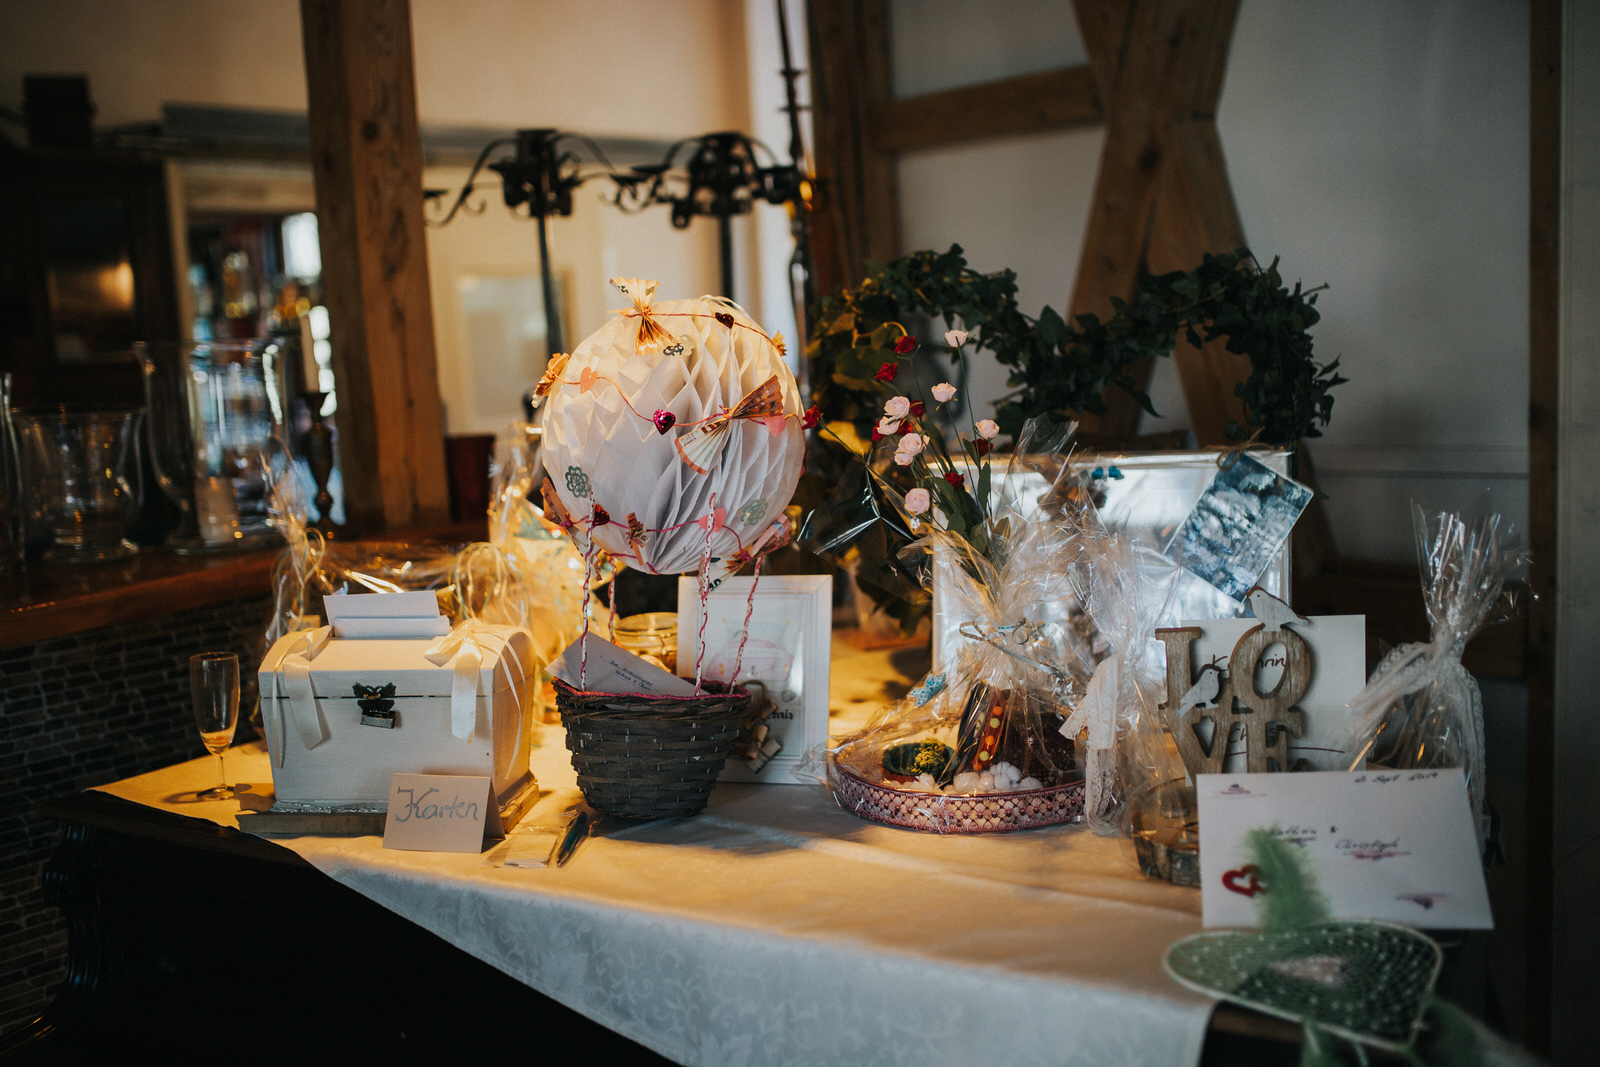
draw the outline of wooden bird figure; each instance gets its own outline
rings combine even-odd
[[[1246,593],[1246,599],[1254,617],[1261,621],[1265,630],[1270,631],[1279,630],[1295,621],[1308,622],[1307,618],[1297,613],[1284,602],[1258,585],[1253,587]]]
[[[1200,668],[1199,677],[1192,687],[1185,692],[1179,703],[1178,713],[1180,716],[1194,707],[1209,708],[1214,706],[1220,692],[1222,667],[1214,660]]]

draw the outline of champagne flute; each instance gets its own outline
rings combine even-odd
[[[219,783],[217,787],[197,793],[197,800],[227,800],[236,795],[226,782],[223,754],[232,742],[237,724],[239,707],[239,665],[237,654],[225,652],[204,652],[190,658],[191,695],[196,723],[202,741],[208,751],[218,757]]]

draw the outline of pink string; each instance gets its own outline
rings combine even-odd
[[[747,601],[747,605],[732,673],[728,680],[731,686],[737,683],[742,662],[742,656],[748,637],[748,631],[753,612],[753,600],[759,581],[764,556],[757,556],[754,561],[752,584]]]
[[[608,639],[615,643],[616,638],[615,629],[617,618],[617,572],[621,568],[614,568],[608,599],[609,614],[608,619]]]
[[[708,521],[706,527],[706,538],[701,560],[697,575],[697,587],[699,596],[700,618],[696,641],[695,680],[695,691],[697,696],[701,694],[702,672],[705,650],[704,636],[707,625],[707,602],[710,591],[709,568],[711,560],[711,543],[714,521]],[[716,494],[711,494],[709,502],[709,516],[714,519],[716,507]]]
[[[587,640],[590,630],[590,592],[593,563],[597,545],[591,536],[584,555],[585,571],[582,586],[583,605],[582,612],[582,631],[580,637],[580,691],[586,691]]]

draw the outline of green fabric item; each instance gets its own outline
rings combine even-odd
[[[1247,834],[1246,842],[1257,870],[1256,879],[1268,890],[1258,895],[1256,904],[1262,928],[1269,932],[1300,930],[1329,921],[1330,915],[1327,898],[1318,887],[1315,873],[1305,850],[1279,837],[1275,827],[1252,830]]]

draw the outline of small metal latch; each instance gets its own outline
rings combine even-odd
[[[394,683],[389,683],[379,687],[366,686],[356,683],[352,687],[362,713],[360,722],[364,725],[390,729],[395,728],[397,720],[393,707],[396,687]]]

